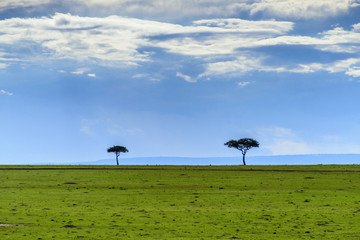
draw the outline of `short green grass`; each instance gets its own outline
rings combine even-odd
[[[0,239],[353,239],[360,238],[360,165],[336,165],[312,166],[121,166],[117,167],[105,166],[0,166]]]

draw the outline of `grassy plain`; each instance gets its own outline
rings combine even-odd
[[[165,239],[356,239],[360,237],[360,165],[318,165],[314,166],[117,166],[0,166],[0,239]]]

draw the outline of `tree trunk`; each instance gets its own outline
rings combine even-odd
[[[243,165],[246,165],[245,158],[245,152],[243,155]]]
[[[116,160],[118,167],[119,165],[118,158],[120,154],[116,154]]]

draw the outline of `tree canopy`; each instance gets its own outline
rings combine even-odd
[[[114,152],[116,155],[116,159],[117,165],[119,165],[118,158],[120,155],[120,153],[124,153],[128,152],[128,149],[126,147],[122,146],[114,146],[109,148],[108,147],[107,152],[111,153],[109,152]]]
[[[245,158],[245,156],[248,150],[254,147],[259,147],[259,143],[255,140],[251,138],[241,138],[243,139],[235,140],[230,140],[223,145],[227,145],[230,148],[235,148],[241,151],[243,156],[243,164],[246,165]]]

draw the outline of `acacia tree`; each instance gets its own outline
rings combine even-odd
[[[245,156],[248,150],[254,147],[259,147],[259,143],[255,140],[250,138],[241,138],[243,139],[235,140],[230,140],[223,145],[226,145],[230,148],[235,148],[241,151],[243,156],[243,164],[246,165],[245,158]]]
[[[109,148],[108,147],[107,152],[111,153],[109,152],[114,152],[116,155],[116,160],[118,166],[119,164],[118,157],[119,157],[121,152],[124,153],[128,152],[128,149],[126,147],[120,146],[114,146]]]

